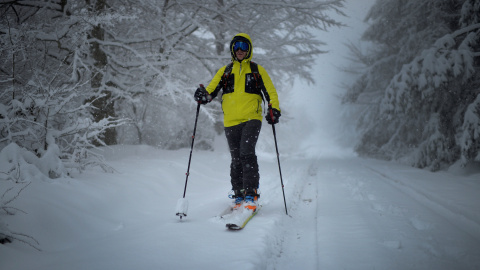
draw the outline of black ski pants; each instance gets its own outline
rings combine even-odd
[[[251,189],[257,189],[259,186],[259,171],[257,157],[255,153],[255,149],[262,123],[260,120],[251,120],[235,126],[225,128],[225,132],[231,155],[231,173],[230,171],[232,190]]]

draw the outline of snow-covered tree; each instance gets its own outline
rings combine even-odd
[[[357,147],[359,153],[372,156],[405,161],[417,167],[427,167],[434,171],[459,160],[461,147],[458,139],[466,127],[475,129],[474,117],[468,117],[468,124],[464,121],[465,111],[473,113],[473,106],[468,107],[478,94],[478,84],[474,82],[478,74],[478,63],[480,35],[480,25],[474,19],[466,21],[465,14],[478,14],[470,9],[478,9],[471,0],[463,3],[456,1],[393,1],[378,1],[371,10],[367,19],[373,19],[372,26],[364,33],[364,38],[376,44],[376,51],[372,52],[370,58],[375,59],[344,97],[346,102],[362,102],[368,99],[372,101],[360,118],[359,127],[363,135]],[[475,147],[475,138],[463,135],[464,140],[469,141],[469,151],[479,152]],[[380,67],[385,71],[378,73]]]
[[[223,0],[144,0],[140,1],[90,0],[81,1],[65,0],[45,0],[39,1],[13,0],[0,1],[0,215],[21,212],[10,205],[28,185],[31,180],[62,177],[75,170],[82,171],[88,166],[97,165],[109,171],[98,152],[92,151],[99,145],[122,143],[145,143],[165,148],[174,149],[189,145],[195,105],[192,95],[198,83],[207,83],[218,69],[230,61],[230,54],[227,48],[232,37],[239,32],[246,32],[252,37],[255,48],[255,59],[268,69],[279,91],[297,77],[312,81],[311,67],[322,43],[309,32],[313,29],[325,29],[341,24],[329,18],[327,11],[342,13],[343,0],[322,1],[300,0],[245,1]],[[196,145],[205,149],[211,148],[214,131],[212,127],[222,112],[218,102],[203,108]],[[37,248],[36,240],[13,231],[0,221],[0,243],[16,239]]]
[[[68,146],[61,131],[68,130],[72,138],[83,138],[83,145],[88,148],[91,144],[114,143],[119,139],[131,143],[146,143],[168,148],[189,146],[189,136],[181,136],[190,132],[195,106],[191,95],[199,83],[207,83],[216,71],[231,60],[227,48],[231,38],[240,31],[250,33],[255,45],[255,59],[268,68],[279,91],[297,76],[311,81],[310,69],[322,43],[313,37],[309,30],[341,25],[328,17],[326,11],[340,12],[344,1],[338,0],[328,2],[299,0],[260,2],[247,0],[242,2],[222,0],[214,1],[164,0],[128,1],[99,0],[95,1],[33,1],[18,0],[0,3],[2,13],[0,83],[2,90],[2,147],[14,142],[40,156],[50,146],[57,145],[63,158],[74,154],[74,147]],[[218,102],[208,107],[202,107],[202,116],[198,141],[208,148],[213,137],[212,124],[217,121],[221,110]],[[108,125],[116,125],[114,117],[128,118],[128,126],[117,128],[119,138]],[[74,136],[85,130],[85,125],[94,130],[95,136]],[[64,104],[57,107],[53,104]]]
[[[0,147],[14,143],[32,152],[39,157],[44,158],[48,156],[50,161],[43,166],[51,166],[43,171],[45,175],[54,178],[64,174],[69,170],[63,166],[81,168],[86,164],[99,164],[99,157],[88,150],[94,142],[103,145],[103,134],[108,127],[117,125],[114,119],[103,119],[94,123],[89,115],[93,102],[103,97],[99,90],[88,87],[90,67],[81,60],[89,49],[86,41],[92,25],[84,21],[84,16],[71,16],[64,1],[43,2],[14,1],[2,5],[2,26],[0,38],[3,46],[0,50],[1,62],[0,86],[2,90],[0,94]],[[91,101],[85,102],[89,97]]]
[[[458,143],[461,150],[461,160],[464,165],[472,161],[480,161],[480,72],[478,72],[478,68],[480,65],[480,39],[480,28],[477,28],[476,32],[477,36],[477,40],[472,42],[469,44],[472,48],[473,66],[477,69],[469,80],[468,88],[473,90],[470,94],[468,101],[473,100],[468,106],[465,112],[460,136]],[[462,8],[461,13],[460,24],[462,28],[474,27],[480,23],[480,1],[470,0],[466,0]]]
[[[342,1],[323,2],[319,1],[271,1],[267,3],[260,3],[256,1],[195,1],[187,0],[171,1],[149,0],[123,7],[136,19],[118,22],[115,27],[105,33],[105,42],[99,42],[108,56],[108,67],[104,87],[113,93],[119,115],[131,119],[130,125],[120,128],[120,135],[122,142],[133,143],[146,143],[168,148],[185,147],[189,145],[189,136],[178,136],[191,132],[195,105],[191,97],[194,90],[200,83],[207,84],[217,69],[230,62],[230,54],[227,47],[232,37],[239,32],[246,32],[252,37],[255,48],[254,60],[267,67],[275,81],[277,88],[281,89],[299,75],[304,79],[311,80],[311,67],[322,43],[316,40],[309,31],[314,28],[321,29],[340,24],[330,19],[325,12],[329,10],[341,13]],[[199,119],[199,139],[204,137],[207,149],[213,138],[212,123],[221,124],[221,107],[217,101],[206,107],[202,107],[202,114],[206,113],[208,117]],[[281,57],[277,56],[279,51],[283,52]]]

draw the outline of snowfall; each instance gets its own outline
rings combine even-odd
[[[99,149],[115,172],[107,173],[97,167],[71,177],[49,179],[38,175],[30,179],[30,183],[10,205],[19,210],[15,215],[2,215],[0,222],[25,242],[15,241],[0,246],[0,270],[90,270],[235,269],[319,269],[326,270],[349,269],[437,269],[480,269],[480,166],[478,162],[462,168],[458,164],[437,173],[394,162],[362,158],[353,153],[354,130],[338,128],[338,84],[343,81],[335,68],[343,41],[335,37],[362,32],[350,27],[350,34],[333,30],[328,40],[332,56],[325,56],[318,67],[317,83],[313,86],[300,85],[280,97],[283,115],[276,127],[279,156],[278,162],[271,125],[264,123],[257,146],[260,174],[261,209],[242,231],[229,231],[219,215],[232,204],[228,194],[231,188],[229,176],[230,154],[223,134],[215,138],[213,150],[193,150],[185,199],[189,204],[187,216],[181,219],[176,215],[177,202],[183,198],[190,149],[164,150],[150,146],[120,145]],[[352,25],[359,26],[369,6],[364,4],[371,1],[349,1],[347,13],[355,14]],[[191,119],[193,131],[194,115]]]
[[[270,127],[265,123],[257,149],[261,177],[259,202],[263,207],[242,231],[229,231],[219,216],[232,202],[227,195],[230,189],[229,176],[230,158],[224,137],[218,136],[214,151],[194,150],[185,198],[189,204],[187,215],[181,220],[175,214],[177,202],[183,195],[190,149],[170,151],[148,146],[116,146],[102,149],[109,163],[116,171],[109,174],[96,168],[72,178],[49,180],[34,178],[13,205],[24,212],[4,218],[10,229],[33,237],[38,243],[30,241],[32,246],[18,241],[0,246],[0,269],[18,270],[65,269],[271,269],[480,269],[480,169],[452,167],[449,171],[431,172],[391,162],[361,158],[347,150],[325,146],[326,151],[313,155],[305,146],[297,145],[304,150],[295,152],[286,143],[288,136],[278,136],[281,168],[285,194],[284,202],[279,167]],[[280,134],[288,126],[279,124],[276,130]]]

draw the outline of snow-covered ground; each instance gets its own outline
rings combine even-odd
[[[0,270],[67,270],[232,269],[320,269],[325,270],[348,269],[480,269],[480,169],[472,168],[468,171],[460,169],[434,173],[390,162],[360,158],[337,146],[333,138],[342,138],[347,142],[354,131],[339,133],[335,126],[338,121],[338,100],[333,97],[341,93],[339,83],[345,80],[335,68],[346,53],[341,43],[362,33],[362,20],[374,0],[349,0],[347,7],[351,27],[345,30],[335,29],[321,37],[329,43],[331,53],[320,59],[316,73],[316,87],[301,85],[280,97],[287,121],[281,120],[277,129],[288,212],[286,216],[276,156],[269,126],[264,124],[257,150],[261,176],[261,210],[242,231],[228,231],[218,216],[229,204],[229,156],[224,137],[217,138],[215,151],[194,151],[186,196],[190,205],[187,218],[180,220],[175,214],[177,201],[183,194],[189,150],[167,151],[145,146],[120,146],[104,149],[107,160],[117,171],[113,174],[94,169],[72,178],[46,180],[34,176],[31,183],[10,206],[18,208],[16,216],[2,215],[0,225],[7,224],[11,231],[31,236],[17,236],[34,246],[17,241],[0,246]]]
[[[215,151],[194,151],[186,197],[190,205],[187,217],[180,221],[175,212],[177,200],[182,197],[189,150],[167,151],[145,146],[118,146],[105,150],[106,157],[117,173],[109,173],[93,170],[74,178],[51,181],[34,180],[12,205],[26,212],[12,216],[7,216],[5,220],[11,230],[27,234],[37,239],[40,251],[17,241],[0,247],[0,269],[10,270],[93,269],[380,269],[480,269],[480,171],[463,174],[447,172],[434,173],[388,162],[358,158],[348,153],[332,155],[328,154],[313,158],[297,155],[280,155],[289,216],[285,212],[276,156],[266,145],[258,154],[261,173],[261,212],[241,231],[228,231],[222,221],[216,217],[231,201],[226,197],[229,190],[229,156],[224,141],[219,137]]]

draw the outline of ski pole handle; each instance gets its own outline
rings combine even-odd
[[[199,84],[199,87],[202,89],[204,89],[204,85],[203,84]],[[202,101],[200,100],[197,101],[200,105]]]
[[[270,102],[268,105],[270,117],[271,117],[272,122],[274,122],[274,117],[273,112],[272,105]]]
[[[200,104],[206,104],[212,101],[213,98],[212,97],[205,88],[203,84],[200,84],[195,94],[195,98],[199,100],[196,101]]]

